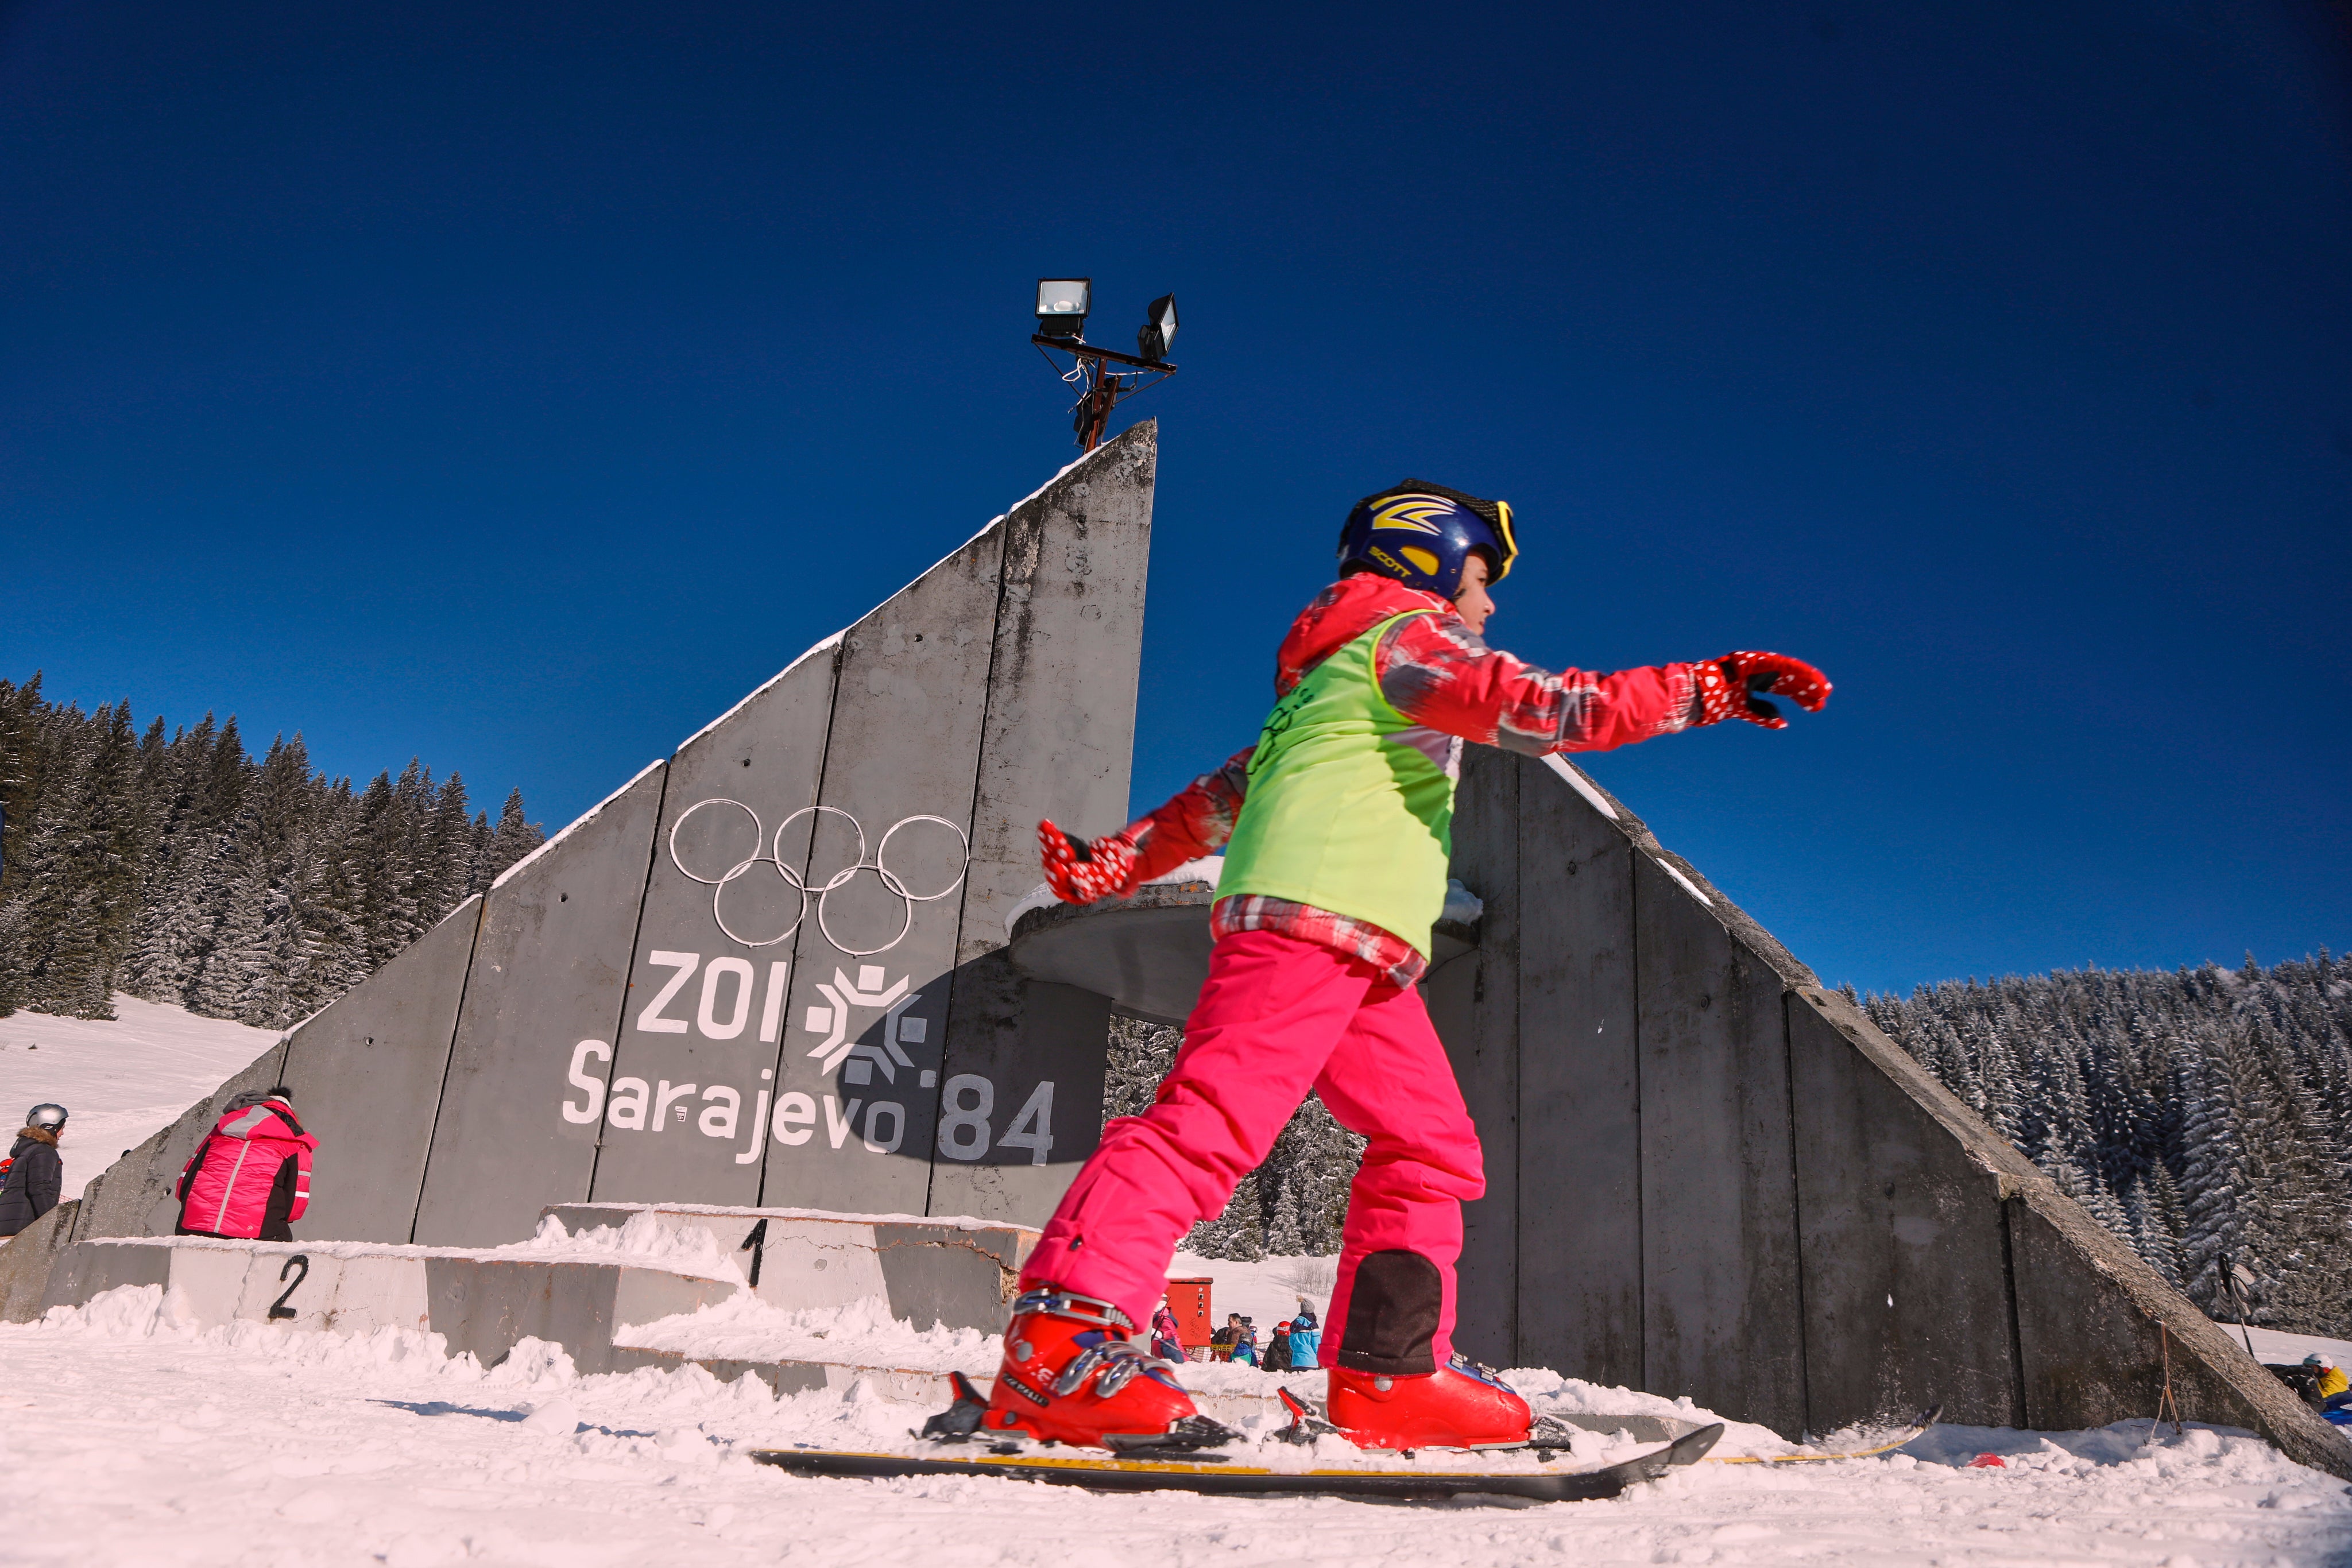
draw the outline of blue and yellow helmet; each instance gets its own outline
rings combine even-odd
[[[1359,501],[1347,518],[1339,545],[1340,570],[1362,569],[1451,600],[1459,591],[1465,560],[1473,551],[1487,555],[1490,582],[1507,576],[1517,553],[1511,510],[1507,503],[1485,499],[1416,479],[1407,479]]]

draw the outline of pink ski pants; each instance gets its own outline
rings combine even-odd
[[[1024,1287],[1052,1284],[1116,1303],[1136,1325],[1149,1324],[1176,1246],[1193,1224],[1220,1215],[1241,1179],[1257,1166],[1311,1087],[1340,1123],[1370,1140],[1351,1192],[1333,1296],[1323,1322],[1327,1364],[1344,1336],[1357,1267],[1368,1254],[1397,1249],[1423,1254],[1438,1268],[1443,1292],[1433,1353],[1441,1367],[1451,1354],[1464,1202],[1484,1194],[1481,1148],[1448,1061],[1416,990],[1390,984],[1369,965],[1328,947],[1264,930],[1222,936],[1173,1067],[1143,1115],[1113,1120],[1049,1221],[1022,1274]]]

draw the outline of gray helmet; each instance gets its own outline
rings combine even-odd
[[[68,1112],[64,1106],[52,1103],[43,1103],[35,1105],[27,1112],[25,1124],[54,1132],[62,1128],[68,1117]]]

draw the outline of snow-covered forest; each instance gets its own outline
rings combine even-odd
[[[1908,998],[1858,998],[1874,1020],[2167,1278],[2219,1320],[2239,1316],[2223,1286],[2224,1259],[2253,1277],[2238,1288],[2253,1322],[2333,1337],[2352,1333],[2352,959],[2319,956],[2265,968],[2074,972],[1921,987]],[[1265,1253],[1333,1252],[1360,1143],[1310,1098],[1220,1218],[1198,1227],[1186,1246],[1207,1257],[1255,1259]],[[1180,1030],[1129,1022],[1117,1025],[1106,1108],[1129,1114],[1147,1104],[1181,1038]]]
[[[1980,984],[1973,980],[1921,987],[1906,999],[1874,995],[1863,1003],[1876,1022],[2147,1260],[2217,1319],[2237,1318],[2223,1279],[2233,1264],[2253,1276],[2239,1288],[2253,1322],[2341,1337],[2352,1324],[2352,961],[2321,950],[2316,957],[2273,966],[2152,971],[2081,970]]]
[[[1312,1093],[1286,1126],[1263,1166],[1244,1179],[1223,1217],[1196,1226],[1183,1247],[1205,1258],[1255,1261],[1265,1256],[1336,1255],[1349,1193],[1365,1141],[1339,1125]],[[1105,1093],[1105,1117],[1137,1114],[1148,1107],[1182,1039],[1179,1029],[1114,1018]]]
[[[261,1027],[285,1028],[356,985],[544,838],[513,791],[495,825],[471,808],[458,774],[439,782],[417,760],[360,789],[313,771],[300,736],[275,740],[259,761],[248,755],[234,717],[167,731],[161,716],[140,730],[126,702],[85,712],[45,700],[38,674],[20,686],[0,679],[0,808],[5,811],[5,864],[0,866],[0,1017],[19,1008],[80,1018],[110,1019],[113,990]]]

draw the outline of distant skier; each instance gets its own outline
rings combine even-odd
[[[2314,1400],[2324,1412],[2340,1409],[2352,1403],[2352,1378],[2320,1354],[2315,1352],[2306,1355],[2301,1364],[2311,1374]]]
[[[5,1182],[0,1182],[0,1237],[14,1237],[57,1206],[62,1190],[62,1161],[58,1146],[69,1114],[64,1106],[45,1102],[31,1108],[11,1149]]]
[[[290,1091],[281,1085],[263,1093],[238,1094],[186,1164],[175,1191],[183,1204],[176,1234],[291,1241],[290,1224],[302,1217],[309,1202],[312,1156],[319,1140],[303,1129],[293,1113]]]
[[[1298,1301],[1299,1310],[1291,1322],[1290,1362],[1295,1370],[1314,1370],[1319,1366],[1319,1324],[1307,1300],[1302,1296]]]
[[[1181,1326],[1164,1295],[1155,1311],[1151,1323],[1151,1352],[1156,1356],[1168,1362],[1181,1362],[1187,1358],[1181,1342]]]
[[[1529,1407],[1491,1373],[1452,1351],[1462,1203],[1484,1193],[1481,1147],[1418,990],[1447,880],[1453,798],[1465,739],[1530,755],[1610,748],[1735,716],[1774,729],[1787,722],[1754,694],[1777,692],[1818,711],[1831,690],[1819,670],[1765,652],[1603,674],[1547,673],[1486,646],[1480,636],[1517,552],[1508,505],[1411,479],[1356,504],[1339,539],[1339,578],[1300,613],[1276,655],[1276,704],[1257,742],[1125,831],[1087,843],[1041,822],[1041,852],[1052,888],[1069,903],[1111,896],[1223,847],[1212,965],[1174,1065],[1143,1115],[1110,1122],[1027,1260],[984,1427],[1111,1448],[1223,1439],[1165,1367],[1147,1360],[1132,1337],[1159,1293],[1175,1245],[1193,1224],[1219,1214],[1311,1088],[1339,1122],[1370,1140],[1352,1188],[1328,1314],[1340,1337],[1328,1364],[1327,1414],[1358,1445],[1379,1448],[1501,1444],[1528,1437]]]

